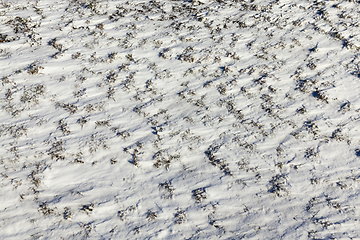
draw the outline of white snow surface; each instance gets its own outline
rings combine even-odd
[[[118,0],[0,0],[0,177],[0,239],[360,239],[359,217],[360,143],[359,135],[360,103],[359,1],[253,0],[173,0],[159,1],[137,0],[122,1]]]

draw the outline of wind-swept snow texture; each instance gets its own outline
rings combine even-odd
[[[118,0],[0,0],[0,177],[0,239],[356,239],[360,238],[360,204],[359,200],[360,162],[359,122],[360,118],[360,78],[359,1],[253,0],[175,0],[159,1],[137,0],[122,1]]]

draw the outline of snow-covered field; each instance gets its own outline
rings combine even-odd
[[[0,239],[360,239],[360,141],[359,137],[360,103],[360,6],[358,1],[256,0],[173,0],[159,1],[137,0],[0,0],[0,177]]]

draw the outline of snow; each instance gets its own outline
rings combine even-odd
[[[0,2],[0,103],[1,107],[0,138],[1,147],[0,232],[3,239],[356,239],[360,237],[358,225],[359,211],[359,132],[360,107],[358,5],[356,1],[221,1],[164,1],[68,0],[4,1]]]

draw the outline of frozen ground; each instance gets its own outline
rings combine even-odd
[[[315,1],[169,0],[165,1],[73,0],[0,0],[0,141],[1,145],[0,239],[360,239],[359,217],[360,143],[359,134],[360,106],[359,3],[355,1]]]

